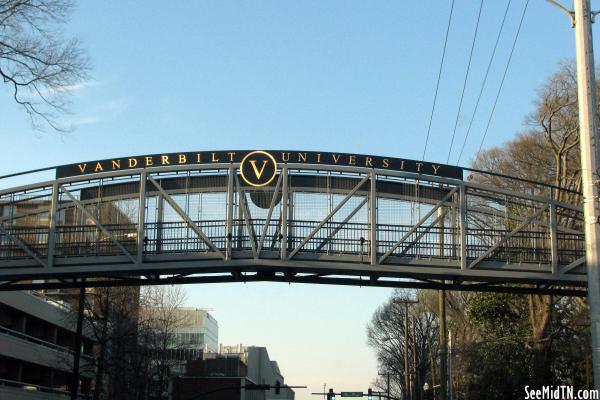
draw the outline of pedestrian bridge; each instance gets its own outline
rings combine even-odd
[[[420,161],[353,154],[293,151],[206,151],[129,157],[80,163],[6,176],[0,182],[0,290],[111,285],[269,281],[373,286],[577,294],[585,294],[586,278],[583,215],[578,193],[562,191],[552,187],[485,172]],[[39,183],[24,183],[33,175],[50,172],[54,175]]]

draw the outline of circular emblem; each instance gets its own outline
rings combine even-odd
[[[270,154],[264,151],[253,151],[246,155],[242,160],[240,166],[240,173],[243,180],[248,184],[254,187],[261,187],[269,184],[275,177],[277,173],[277,163],[274,157]]]

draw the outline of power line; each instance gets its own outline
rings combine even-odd
[[[497,36],[492,53],[486,71],[479,93],[474,109],[473,113],[471,117],[467,131],[458,157],[457,164],[459,164],[470,132],[472,127],[473,122],[478,109],[483,92],[486,85],[488,76],[493,62],[500,39],[505,23],[512,0],[508,0],[507,4],[500,27]]]
[[[432,123],[435,107],[437,99],[442,70],[446,52],[449,34],[452,18],[455,1],[456,0],[452,0],[450,12],[445,37],[443,49],[442,56],[439,68],[436,86],[433,102],[432,108],[429,121],[425,144],[422,157],[422,160],[424,160],[428,144]]]
[[[467,67],[465,75],[458,109],[453,130],[451,141],[449,149],[446,163],[449,162],[457,129],[458,123],[466,89],[473,54],[479,27],[480,20],[484,1],[481,0],[475,29],[472,43]]]
[[[530,0],[527,0],[525,4],[519,24],[512,46],[506,66],[503,75],[490,115],[478,150],[476,154],[476,158],[480,154],[482,147],[490,126],[497,104],[509,67],[513,54],[522,26],[526,12]]]

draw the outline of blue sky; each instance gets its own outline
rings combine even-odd
[[[24,113],[13,102],[6,88],[0,90],[0,133],[2,148],[0,175],[53,165],[136,154],[217,149],[283,148],[361,153],[418,159],[422,155],[449,9],[450,1],[216,1],[167,2],[80,1],[66,32],[79,37],[89,53],[93,66],[90,80],[73,90],[73,111],[63,121],[76,129],[65,135],[32,131]],[[366,345],[365,326],[374,310],[390,295],[391,290],[270,284],[187,286],[189,305],[212,308],[220,326],[220,341],[227,344],[242,343],[268,346],[271,357],[278,360],[288,383],[310,386],[308,390],[298,391],[297,400],[308,399],[326,383],[338,390],[366,390],[377,371],[374,355]],[[558,60],[574,58],[574,33],[566,16],[543,0],[531,1],[485,146],[503,143],[524,128],[523,119],[531,110],[537,89],[557,67]],[[426,160],[446,162],[479,4],[472,0],[457,0]],[[506,0],[485,0],[455,146],[461,145],[505,7]],[[467,165],[478,148],[525,1],[513,0],[486,89],[461,164]],[[456,163],[458,150],[451,155],[451,163]]]

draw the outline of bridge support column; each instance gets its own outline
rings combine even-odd
[[[141,265],[143,262],[143,256],[146,239],[144,230],[145,222],[146,196],[146,184],[147,178],[145,172],[140,172],[139,199],[138,217],[137,238],[137,263]]]
[[[550,242],[552,274],[558,274],[558,249],[557,226],[557,219],[556,206],[553,202],[550,205]]]
[[[370,184],[369,207],[369,214],[370,230],[369,234],[370,246],[370,261],[371,265],[377,265],[377,204],[376,181],[376,174],[373,170],[370,175]]]
[[[162,192],[158,192],[157,197],[157,221],[156,244],[156,250],[158,253],[162,252],[163,233],[164,211],[164,197]]]
[[[466,187],[461,184],[459,192],[459,211],[460,253],[460,261],[461,269],[463,270],[467,269],[467,210]]]
[[[445,237],[444,233],[445,227],[445,217],[446,211],[442,205],[437,211],[437,219],[439,220],[438,225],[438,250],[440,258],[445,256]]]
[[[228,170],[227,190],[226,194],[227,198],[226,201],[227,205],[226,226],[226,260],[232,260],[233,233],[232,229],[233,215],[233,205],[234,197],[233,199],[234,185],[234,169],[232,165],[231,165]]]
[[[280,258],[283,260],[287,259],[287,249],[288,245],[287,241],[288,227],[288,200],[289,195],[288,191],[289,187],[288,180],[288,170],[287,165],[284,165],[281,172],[283,174],[282,181],[282,187],[281,212],[281,228],[280,233],[281,237],[280,244]]]
[[[51,268],[54,264],[54,259],[56,243],[56,221],[58,217],[58,199],[59,187],[57,183],[52,184],[52,191],[50,207],[49,216],[48,244],[47,262],[47,266]]]

